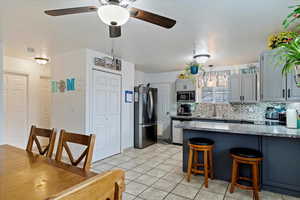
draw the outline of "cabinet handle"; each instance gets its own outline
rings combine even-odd
[[[282,95],[284,99],[285,97],[285,89],[283,89],[283,95]]]
[[[288,89],[288,98],[292,97],[291,96],[291,89]]]

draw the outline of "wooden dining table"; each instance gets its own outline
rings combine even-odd
[[[89,171],[84,171],[80,168],[65,164],[18,148],[8,145],[0,145],[0,200],[45,200],[50,197],[97,175],[96,173]]]

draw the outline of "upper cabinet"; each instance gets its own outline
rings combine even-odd
[[[196,81],[191,79],[177,79],[175,83],[176,91],[195,91],[197,87],[196,86]]]
[[[296,84],[294,71],[286,76],[281,73],[281,70],[284,64],[279,64],[278,58],[279,57],[275,55],[277,50],[271,50],[273,51],[268,51],[262,54],[260,60],[261,68],[260,73],[261,71],[260,77],[261,75],[260,82],[260,87],[261,91],[260,92],[261,100],[264,101],[282,102],[289,101],[300,101],[300,88]]]
[[[229,86],[230,90],[229,97],[229,102],[234,103],[241,103],[239,102],[248,103],[253,103],[257,102],[257,77],[256,73],[242,74],[232,74],[229,78]]]
[[[272,50],[274,51],[269,51],[262,54],[260,60],[261,69],[260,71],[261,75],[260,82],[261,94],[260,92],[261,100],[264,101],[274,101],[278,102],[287,100],[286,99],[286,77],[282,75],[281,71],[282,67],[278,65],[278,60],[275,54],[276,54],[276,50]]]
[[[300,99],[300,87],[297,86],[295,79],[295,72],[293,69],[292,73],[287,75],[287,100],[290,101],[299,101]]]

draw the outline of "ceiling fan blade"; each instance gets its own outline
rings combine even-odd
[[[109,26],[109,32],[110,38],[116,38],[121,36],[121,26]]]
[[[84,7],[68,8],[64,9],[50,10],[45,11],[46,14],[52,16],[58,16],[74,14],[85,13],[92,12],[96,12],[98,9],[98,7],[94,6],[87,6],[89,7]]]
[[[149,12],[135,8],[130,8],[131,17],[133,17],[150,23],[155,24],[162,27],[170,29],[171,28],[176,24],[176,21],[172,19],[165,17]]]

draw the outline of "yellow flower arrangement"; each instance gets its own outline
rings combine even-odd
[[[268,46],[270,49],[274,49],[279,47],[282,44],[287,44],[294,40],[299,34],[298,33],[289,31],[290,32],[282,32],[275,34],[270,35],[268,39]]]

